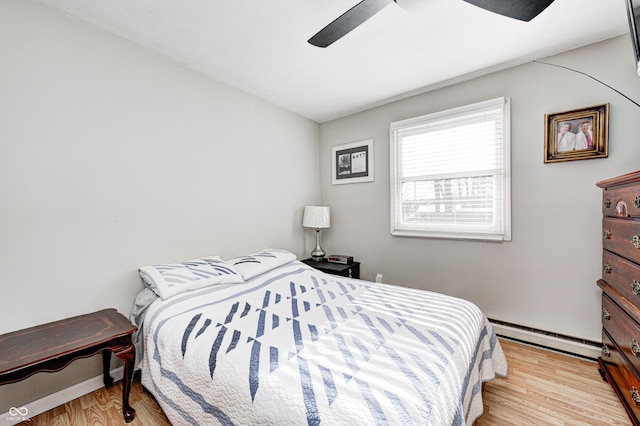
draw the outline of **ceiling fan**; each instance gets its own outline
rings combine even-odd
[[[338,40],[387,6],[395,2],[401,7],[407,9],[415,9],[419,3],[423,3],[428,0],[362,0],[328,25],[308,40],[310,44],[319,47],[327,47]],[[555,0],[462,0],[468,3],[501,15],[527,22],[534,18],[550,5]]]

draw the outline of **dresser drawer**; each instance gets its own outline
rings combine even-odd
[[[640,217],[640,185],[635,184],[633,185],[618,187],[609,189],[609,188],[603,190],[603,216],[630,217]]]
[[[602,301],[602,307],[603,327],[609,334],[617,344],[622,353],[630,362],[636,370],[636,372],[640,372],[640,326],[623,310],[611,299],[605,294],[603,294]]]
[[[640,381],[628,367],[623,356],[619,352],[609,335],[603,330],[602,336],[603,350],[601,361],[604,367],[612,377],[615,383],[610,383],[624,402],[634,414],[636,418],[640,417],[640,402],[636,402],[636,400],[640,401]]]
[[[603,269],[602,276],[605,281],[620,292],[624,296],[633,304],[640,309],[640,265],[637,264],[608,251],[603,250]]]
[[[634,220],[614,218],[607,217],[603,219],[603,247],[604,249],[617,254],[635,262],[640,263],[640,220]]]

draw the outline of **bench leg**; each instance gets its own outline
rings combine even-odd
[[[114,379],[110,374],[110,370],[111,350],[102,350],[103,360],[103,380],[106,388],[108,389],[113,386]]]
[[[135,410],[129,404],[129,399],[134,370],[135,350],[135,346],[132,344],[123,351],[116,353],[116,356],[121,359],[124,363],[123,392],[122,401],[123,415],[126,423],[131,422],[135,416]]]

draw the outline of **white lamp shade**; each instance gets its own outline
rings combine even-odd
[[[304,210],[302,227],[305,227],[317,229],[330,228],[330,208],[323,206],[306,206]]]

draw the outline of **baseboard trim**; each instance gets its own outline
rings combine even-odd
[[[495,332],[499,337],[503,337],[524,343],[592,360],[596,360],[601,354],[601,343],[559,334],[537,329],[504,322],[499,320],[489,319]]]
[[[104,387],[103,375],[100,375],[85,381],[61,390],[37,400],[17,407],[12,407],[13,409],[8,412],[0,414],[0,425],[13,425],[29,419],[82,396]],[[115,381],[122,380],[124,367],[119,367],[111,370],[111,375]],[[25,407],[27,411],[26,415],[22,415]]]

